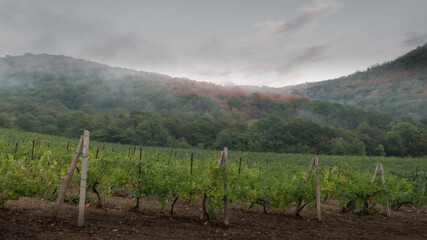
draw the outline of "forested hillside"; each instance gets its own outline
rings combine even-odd
[[[339,102],[339,103],[356,105],[364,109],[375,109],[389,114],[398,119],[404,116],[409,116],[417,120],[427,121],[427,44],[422,46],[393,61],[382,64],[373,66],[362,72],[359,71],[351,75],[332,80],[289,87],[282,89],[282,93],[299,95],[321,100]]]
[[[373,110],[363,110],[357,107],[321,101],[293,95],[283,95],[262,89],[258,93],[254,87],[249,91],[239,87],[227,87],[157,74],[110,67],[105,65],[63,56],[27,54],[23,56],[7,56],[0,59],[0,127],[72,137],[78,137],[83,129],[91,130],[91,139],[103,141],[153,146],[219,148],[226,146],[233,150],[331,154],[344,155],[375,155],[418,156],[427,154],[427,126],[408,118],[396,121],[390,115]]]

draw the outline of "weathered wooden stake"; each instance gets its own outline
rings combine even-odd
[[[380,164],[377,164],[376,169],[375,169],[371,183],[371,187],[373,185],[376,179],[378,171]],[[366,197],[363,209],[364,212],[368,207],[368,197]]]
[[[99,145],[97,148],[96,155],[96,159],[98,159],[99,149]]]
[[[425,192],[427,183],[427,179],[424,183],[421,196],[419,202],[418,201],[417,213],[420,213],[421,206],[421,202],[423,199]]]
[[[140,152],[139,156],[139,160],[142,160],[142,146],[140,146],[139,154]]]
[[[371,184],[372,186],[374,182],[375,182],[377,174],[380,164],[379,163],[376,167],[375,171],[374,172],[373,178],[371,182]]]
[[[383,188],[386,192],[386,186],[385,182],[384,171],[382,161],[379,166],[380,168],[381,177],[382,185]],[[390,213],[389,198],[387,193],[386,200],[386,213],[389,218],[391,215]]]
[[[227,197],[225,196],[223,197],[224,203],[224,225],[228,226],[229,224],[229,217],[228,204]],[[224,147],[222,161],[221,165],[227,170],[227,162],[228,158],[227,147]],[[226,190],[228,189],[228,185],[225,181],[224,186],[224,190]]]
[[[141,163],[139,163],[138,170],[138,187],[140,186],[141,180]],[[139,209],[140,203],[140,196],[137,196],[136,200],[136,202],[137,200],[136,205],[134,209]]]
[[[200,218],[203,222],[205,215],[207,219],[207,221],[209,221],[208,208],[210,200],[206,193],[204,194],[203,205],[203,212]],[[221,151],[220,158],[219,157],[217,167],[219,168],[222,164],[224,156],[224,151]],[[212,183],[212,185],[215,185],[215,183]],[[216,179],[216,176],[215,177]]]
[[[33,139],[32,142],[32,149],[31,158],[33,161],[34,155],[35,141],[35,139]]]
[[[318,156],[315,157],[316,176],[316,198],[317,214],[318,220],[321,221],[321,210],[320,193],[320,186],[319,173],[319,169]]]
[[[315,159],[317,158],[313,158],[309,167],[308,172],[307,170],[306,182],[308,182],[310,178],[311,174],[312,171],[315,164]],[[303,199],[301,196],[296,204],[295,215],[298,216],[299,216],[299,212],[301,211],[301,206]]]
[[[240,176],[241,171],[241,167],[242,157],[240,157],[239,164],[238,173]]]
[[[89,131],[85,130],[84,132],[82,148],[82,164],[81,175],[80,192],[79,207],[78,226],[83,226],[84,224],[85,201],[86,191],[87,169],[88,161],[89,141]]]
[[[192,176],[193,172],[193,161],[194,153],[191,153],[191,166],[190,173]]]
[[[371,186],[373,185],[376,179],[378,172],[378,170],[380,170],[381,180],[383,189],[386,190],[385,179],[384,175],[384,171],[382,162],[378,164],[377,164],[373,177],[372,181],[371,182]],[[387,194],[386,199],[386,208],[385,206],[387,216],[389,217],[391,216],[390,211],[389,202],[389,198]],[[367,198],[365,201],[365,210],[367,207]]]
[[[66,193],[69,183],[71,182],[74,171],[76,168],[80,155],[82,151],[82,147],[83,137],[80,137],[80,139],[77,145],[74,157],[71,162],[66,177],[63,182],[60,191],[59,195],[53,210],[52,216],[55,217],[57,216],[60,206],[63,203]]]

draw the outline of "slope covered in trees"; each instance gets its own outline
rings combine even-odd
[[[426,44],[390,62],[370,67],[365,71],[359,71],[351,75],[332,80],[283,88],[281,93],[294,94],[301,96],[305,96],[316,99],[355,105],[365,109],[375,109],[389,114],[397,118],[405,116],[409,116],[417,120],[427,120],[427,44]]]
[[[399,123],[389,115],[373,110],[366,111],[354,106],[349,106],[290,95],[284,95],[267,91],[251,92],[239,87],[227,87],[157,74],[110,67],[105,65],[63,56],[25,54],[24,56],[8,56],[0,59],[0,127],[4,127],[71,137],[77,137],[84,128],[92,132],[92,138],[103,141],[156,146],[218,148],[226,146],[233,150],[266,151],[276,152],[367,155],[379,155],[418,156],[427,154],[427,126],[408,118]]]

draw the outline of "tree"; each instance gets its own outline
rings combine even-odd
[[[337,138],[334,138],[330,140],[330,153],[333,155],[343,155],[347,154],[347,150],[349,145],[347,141],[341,137]]]
[[[214,148],[218,149],[222,149],[223,147],[227,147],[231,150],[235,150],[233,144],[233,135],[231,131],[227,129],[222,131],[216,136],[215,144],[214,142]]]
[[[386,138],[386,151],[388,155],[392,155],[401,156],[409,155],[416,156],[420,154],[418,147],[420,141],[422,137],[422,134],[418,128],[412,124],[408,122],[399,122],[393,126],[391,130],[387,133]]]
[[[346,154],[351,155],[355,155],[364,156],[366,155],[366,151],[365,144],[357,138],[354,138],[350,143],[348,146],[348,150],[346,153]]]
[[[154,146],[165,146],[167,142],[169,136],[168,133],[159,122],[153,118],[148,118],[138,124],[137,128],[136,126],[137,137],[139,141],[139,144]]]
[[[391,131],[387,133],[386,138],[386,151],[387,155],[396,156],[403,156],[405,155],[407,151],[405,146],[404,145],[403,140],[401,136],[398,132],[392,131]]]
[[[284,126],[284,121],[280,118],[275,115],[271,114],[255,122],[249,129],[249,133],[252,137],[253,144],[259,141],[262,151],[284,152],[285,148],[285,143],[287,135]]]
[[[40,122],[32,115],[28,113],[20,115],[17,119],[16,118],[15,124],[18,128],[25,131],[38,132],[40,131]]]
[[[212,121],[210,118],[203,117],[189,124],[189,128],[191,129],[191,137],[189,143],[193,146],[197,146],[207,148],[209,148],[213,146],[216,136],[216,130]]]
[[[379,144],[376,149],[375,151],[375,155],[378,156],[386,156],[385,150],[383,145],[381,144]]]
[[[0,127],[6,128],[10,127],[10,120],[8,114],[4,112],[0,112]]]
[[[38,119],[40,123],[41,127],[41,132],[46,134],[57,135],[59,134],[59,128],[58,128],[56,119],[53,116],[49,115],[41,115],[43,116],[39,116]]]

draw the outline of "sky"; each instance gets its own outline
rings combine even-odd
[[[75,57],[115,66],[197,80],[229,85],[247,85],[279,87],[337,78],[385,61],[390,61],[427,42],[427,0],[421,0],[141,0],[137,1],[123,0],[75,0],[71,1],[53,0],[0,0],[0,56],[45,53]]]

